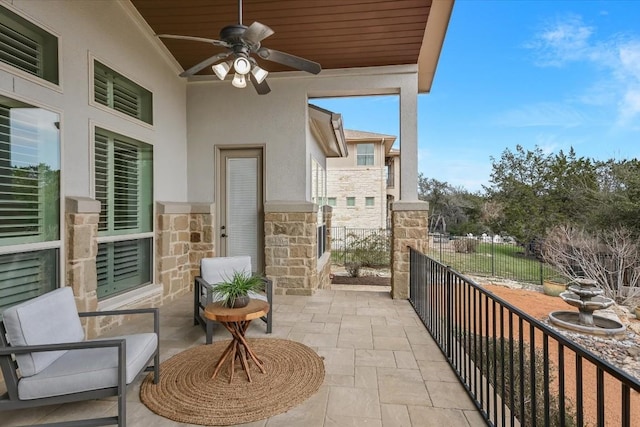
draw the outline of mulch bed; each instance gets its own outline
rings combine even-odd
[[[388,277],[372,276],[354,277],[338,275],[334,275],[332,279],[332,284],[360,285],[387,286],[391,286],[391,279]]]

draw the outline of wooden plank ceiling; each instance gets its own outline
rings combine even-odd
[[[317,61],[325,69],[332,69],[407,64],[417,64],[432,0],[244,0],[242,24],[249,26],[255,20],[272,28],[276,33],[263,41],[263,46]],[[132,0],[133,4],[156,34],[174,34],[219,39],[219,31],[226,26],[238,23],[238,4],[236,0]],[[225,49],[206,43],[169,39],[161,39],[184,70]],[[260,65],[269,71],[291,71],[288,67],[275,63],[260,60]],[[198,74],[212,74],[211,68],[207,67]]]

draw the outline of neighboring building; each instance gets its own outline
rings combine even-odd
[[[390,226],[391,203],[399,198],[399,186],[394,185],[399,181],[400,167],[400,151],[392,148],[397,136],[345,129],[344,133],[347,144],[348,156],[340,158],[327,159],[327,204],[333,207],[332,226],[362,228],[386,228]]]
[[[247,20],[268,23],[276,15],[275,32],[286,34],[287,45],[279,45],[280,36],[265,40],[265,46],[318,60],[324,68],[319,75],[297,72],[275,62],[264,63],[272,93],[260,97],[251,86],[241,90],[231,85],[231,76],[220,82],[209,68],[186,80],[178,74],[222,49],[211,44],[180,40],[161,40],[154,34],[171,33],[213,38],[223,26],[237,22],[235,1],[219,2],[126,0],[114,1],[38,0],[0,0],[0,301],[1,308],[62,286],[72,286],[80,311],[162,303],[190,291],[202,257],[251,254],[254,268],[273,279],[276,294],[308,295],[329,285],[330,259],[325,238],[331,219],[331,209],[322,207],[327,158],[346,154],[339,115],[309,106],[311,99],[324,97],[393,94],[399,96],[403,163],[401,197],[393,206],[398,228],[426,221],[426,205],[417,200],[417,94],[430,91],[453,1],[398,3],[397,7],[418,29],[410,44],[404,40],[392,60],[373,60],[358,38],[352,40],[359,55],[343,55],[343,43],[323,43],[322,34],[332,30],[320,25],[320,35],[311,35],[299,18],[303,15],[323,23],[336,12],[322,5],[310,7],[304,2],[263,1]],[[387,35],[386,14],[363,14],[359,2],[345,0],[339,8],[345,22],[359,21],[358,30]],[[392,295],[404,299],[408,293],[408,250],[405,242],[397,242],[398,253]],[[380,172],[379,183],[382,189],[385,179]],[[305,33],[306,43],[296,41]]]

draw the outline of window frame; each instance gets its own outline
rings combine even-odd
[[[356,166],[375,166],[375,143],[358,143],[356,146]],[[361,146],[364,150],[365,146],[367,148],[371,147],[371,153],[360,153]],[[370,164],[368,162],[370,158]]]
[[[328,196],[327,201],[328,206],[335,207],[337,207],[337,198],[335,197],[329,197]]]
[[[365,207],[375,207],[375,197],[371,196],[367,196],[366,198],[365,196]],[[372,203],[369,203],[370,202]]]
[[[55,273],[52,279],[53,285],[53,289],[61,287],[65,279],[65,270],[64,266],[66,249],[65,240],[65,217],[64,202],[65,198],[63,182],[64,182],[63,143],[63,137],[62,126],[58,126],[57,136],[58,152],[58,160],[59,172],[58,177],[59,181],[58,186],[58,216],[57,220],[58,228],[58,239],[46,240],[37,242],[19,243],[0,245],[0,256],[7,256],[25,254],[31,252],[45,252],[51,250],[55,250]],[[34,108],[45,110],[58,116],[58,122],[63,123],[63,111],[44,104],[19,96],[14,93],[10,93],[0,90],[0,97],[5,97],[16,102],[22,103]]]
[[[153,130],[154,122],[154,92],[146,87],[138,83],[133,79],[128,76],[116,67],[101,59],[96,57],[90,53],[89,56],[89,76],[88,80],[89,90],[89,104],[94,107],[110,113],[127,120]],[[103,103],[96,101],[95,79],[96,73],[96,63],[115,74],[129,86],[136,87],[140,90],[145,92],[149,97],[147,101],[143,100],[143,102],[148,102],[149,105],[145,106],[143,104],[143,109],[148,109],[149,118],[148,121],[142,118],[125,113]]]
[[[356,197],[354,196],[347,196],[346,199],[346,206],[349,207],[355,207],[356,205]]]
[[[150,175],[151,181],[151,191],[149,195],[149,217],[149,231],[136,231],[126,232],[126,230],[106,230],[98,231],[98,235],[96,239],[98,245],[130,241],[136,241],[140,242],[148,238],[150,242],[149,259],[149,281],[132,286],[107,295],[98,297],[98,301],[99,305],[114,298],[155,283],[155,271],[154,264],[156,255],[154,250],[155,246],[155,175],[154,170],[155,166],[154,149],[154,145],[149,142],[145,141],[125,135],[108,127],[92,123],[91,126],[91,141],[90,145],[91,153],[91,197],[97,200],[96,193],[96,136],[102,132],[117,136],[129,141],[144,144],[150,148],[152,154]],[[98,268],[98,259],[96,254],[96,268]]]
[[[38,34],[39,37],[45,38],[49,38],[49,42],[45,41],[43,44],[51,43],[55,38],[55,52],[48,54],[49,61],[55,60],[55,65],[51,63],[50,67],[55,69],[55,77],[53,81],[45,77],[24,70],[4,61],[0,61],[0,70],[4,71],[52,90],[62,93],[63,72],[62,59],[62,41],[59,33],[58,33],[46,25],[27,15],[22,11],[17,9],[11,4],[2,3],[0,7],[5,9],[10,13],[17,16],[19,20],[23,20],[24,22],[14,21],[15,25],[23,26],[28,32]],[[37,106],[33,101],[29,101],[35,106]],[[45,36],[37,33],[46,33]],[[6,15],[8,20],[12,17]],[[54,111],[51,108],[47,107],[50,111]],[[16,31],[24,36],[22,32]],[[2,15],[0,12],[0,20]],[[45,45],[44,49],[48,48]]]

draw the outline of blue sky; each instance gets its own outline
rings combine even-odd
[[[529,0],[456,0],[431,93],[420,95],[418,111],[419,171],[426,175],[475,192],[488,184],[491,168],[491,157],[498,159],[506,148],[513,150],[518,143],[528,149],[538,146],[549,154],[574,147],[578,156],[603,159],[640,158],[640,0],[616,1]],[[398,135],[398,97],[351,98],[312,100],[315,104],[342,114],[346,128]]]

